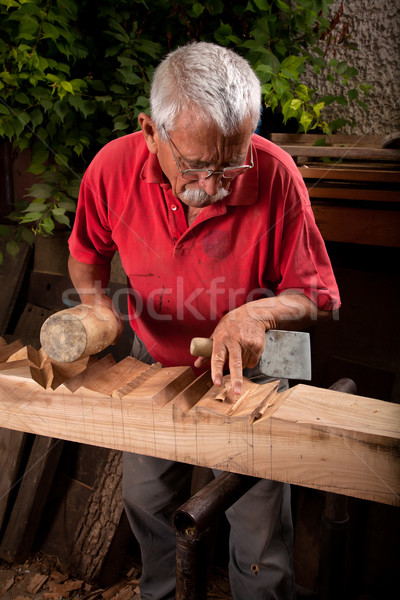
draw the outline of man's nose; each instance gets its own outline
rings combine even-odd
[[[213,196],[220,190],[223,185],[222,180],[222,175],[212,175],[204,179],[199,179],[199,186],[206,191],[209,196]]]

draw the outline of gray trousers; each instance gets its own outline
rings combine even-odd
[[[231,590],[234,600],[292,600],[296,597],[292,563],[293,535],[289,485],[267,480],[261,480],[226,512],[230,527],[229,552],[229,574]],[[172,513],[190,497],[192,466],[167,460],[128,453],[124,453],[123,497],[124,505],[132,530],[141,548],[142,574],[140,585],[142,600],[174,600],[176,576],[175,551],[175,536],[171,522]],[[139,340],[135,338],[132,355],[149,364],[154,362]]]

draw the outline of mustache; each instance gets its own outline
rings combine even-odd
[[[181,198],[185,201],[196,202],[203,202],[207,200],[211,200],[212,202],[216,202],[224,198],[229,195],[230,191],[226,189],[222,188],[218,190],[217,194],[210,196],[207,193],[204,189],[199,188],[197,189],[187,189],[180,194]]]

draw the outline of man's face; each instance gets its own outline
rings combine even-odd
[[[219,171],[226,167],[235,167],[250,163],[250,142],[252,131],[250,119],[235,135],[225,137],[214,124],[200,120],[189,111],[182,114],[178,119],[174,130],[168,132],[169,141],[162,142],[157,133],[157,156],[164,174],[170,183],[173,194],[186,205],[197,208],[202,208],[216,202],[229,194],[229,188],[234,180],[226,179],[219,175],[213,175],[205,179],[191,181],[183,178],[177,165],[176,160],[181,169],[210,169]]]

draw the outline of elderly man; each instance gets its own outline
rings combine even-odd
[[[112,256],[117,249],[128,280],[129,321],[134,332],[133,355],[147,363],[157,360],[165,366],[193,364],[189,349],[191,337],[204,336],[214,338],[211,371],[214,384],[221,384],[224,368],[229,368],[233,392],[240,393],[245,367],[254,369],[263,350],[266,329],[302,329],[320,317],[329,316],[339,305],[338,291],[324,245],[316,227],[304,183],[291,158],[279,148],[254,133],[260,114],[260,83],[246,61],[228,49],[206,43],[194,43],[172,52],[156,69],[151,91],[151,115],[139,115],[140,131],[112,141],[102,149],[89,166],[82,183],[76,219],[70,241],[70,275],[84,303],[112,303],[105,294]],[[295,597],[292,564],[292,529],[289,486],[262,479],[226,513],[231,526],[229,574],[234,600],[289,599]],[[133,531],[141,547],[143,567],[141,590],[143,600],[172,600],[175,594],[175,537],[170,523],[172,512],[189,497],[191,466],[150,457],[124,454],[124,504]],[[206,359],[199,358],[194,365],[198,373],[208,367]]]

